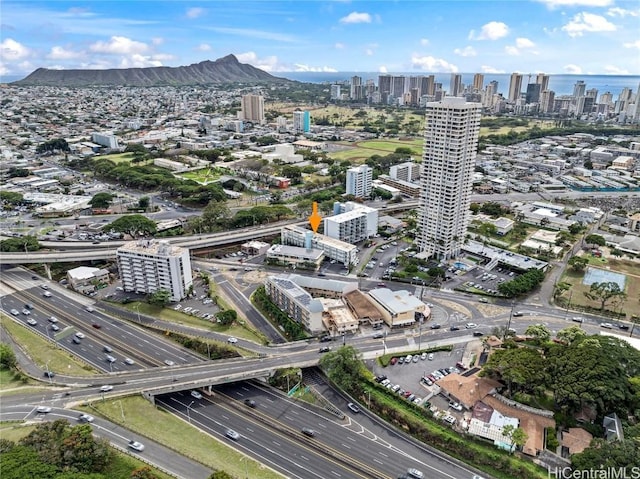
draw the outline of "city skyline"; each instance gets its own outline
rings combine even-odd
[[[84,2],[65,1],[49,2],[3,1],[2,40],[0,44],[0,76],[24,77],[38,67],[95,69],[185,65],[233,54],[240,60],[272,73],[354,71],[447,73],[451,72],[580,74],[589,75],[637,75],[640,71],[640,41],[637,36],[640,8],[635,1],[593,0],[521,0],[516,8],[505,8],[505,2],[483,1],[432,2],[400,2],[328,1],[288,2],[163,1],[99,2],[89,0]]]

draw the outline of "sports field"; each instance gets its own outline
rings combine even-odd
[[[394,152],[397,148],[404,147],[408,147],[412,149],[414,158],[422,156],[422,139],[417,139],[408,141],[396,140],[373,140],[354,143],[347,143],[343,142],[339,143],[350,147],[349,149],[330,153],[330,157],[337,160],[347,160],[356,163],[360,163],[374,155],[385,156]]]
[[[134,158],[134,153],[123,153],[106,155],[102,155],[94,157],[95,160],[107,159],[115,163],[119,163],[123,162],[130,161]]]
[[[203,168],[203,169],[186,172],[178,175],[183,178],[192,180],[202,184],[207,184],[216,181],[225,174],[224,170],[217,168]]]

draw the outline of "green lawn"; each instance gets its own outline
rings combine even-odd
[[[149,402],[141,397],[135,396],[112,401],[98,401],[88,406],[81,408],[92,414],[99,414],[114,422],[137,432],[209,467],[226,471],[234,477],[241,478],[245,477],[267,479],[280,479],[282,476],[253,460],[248,458],[222,442],[189,425],[175,416],[155,407]]]
[[[423,145],[422,147],[423,140],[404,141],[395,141],[391,140],[385,141],[375,140],[359,142],[357,146],[372,149],[381,150],[392,153],[399,147],[408,147],[414,150],[414,155],[421,155]]]
[[[182,173],[179,176],[183,178],[192,180],[202,184],[210,183],[216,181],[225,174],[224,170],[217,168],[205,168],[201,169]]]
[[[264,340],[258,333],[239,324],[234,324],[230,326],[225,326],[177,311],[169,307],[165,308],[161,308],[142,302],[133,302],[122,305],[127,309],[133,312],[138,312],[138,306],[140,313],[160,319],[169,322],[193,327],[208,331],[220,333],[242,338],[262,344]]]
[[[50,370],[57,373],[64,373],[65,375],[80,376],[92,375],[98,373],[95,369],[78,360],[71,354],[62,349],[56,347],[53,343],[46,340],[13,321],[12,319],[2,316],[0,320],[0,324],[7,330],[18,344],[20,344],[36,365],[45,370],[47,363]]]
[[[0,424],[0,438],[11,441],[16,442],[23,438],[35,429],[35,425],[29,425],[19,422],[4,422]]]
[[[130,161],[134,158],[134,153],[120,153],[118,154],[102,155],[94,157],[94,161],[95,160],[107,159],[115,163],[119,163],[123,162]]]

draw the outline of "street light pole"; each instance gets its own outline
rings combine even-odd
[[[509,317],[507,324],[507,326],[503,332],[502,341],[505,341],[507,334],[509,331],[511,324],[511,323],[513,316],[513,312],[515,305],[515,299],[512,303],[512,305]]]

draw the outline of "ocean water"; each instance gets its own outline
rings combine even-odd
[[[635,95],[640,87],[640,76],[628,75],[624,76],[612,75],[550,75],[549,84],[549,89],[554,91],[556,95],[572,95],[575,83],[580,80],[585,82],[587,90],[594,88],[598,90],[598,96],[608,91],[612,93],[615,102],[620,92],[626,87],[631,89]],[[363,83],[372,78],[377,86],[379,73],[375,72],[279,72],[274,75],[292,80],[311,83],[321,83],[326,82],[331,83],[345,81],[349,82],[352,76],[361,76]],[[498,82],[498,91],[506,96],[509,88],[510,74],[484,74],[484,85],[494,80]],[[448,90],[450,82],[451,73],[431,73],[415,72],[393,72],[388,74],[395,75],[414,76],[435,74],[435,82],[442,83],[443,89]],[[535,74],[531,75],[531,81],[525,73],[521,84],[524,92],[528,83],[535,83]],[[462,81],[465,85],[472,83],[474,73],[462,73]]]

